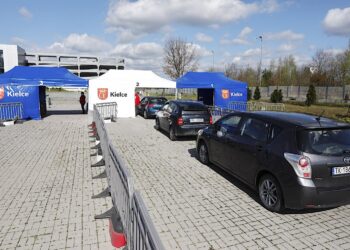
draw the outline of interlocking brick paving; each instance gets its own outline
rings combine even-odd
[[[56,106],[56,115],[51,115],[40,121],[30,121],[9,127],[0,127],[0,249],[113,249],[109,237],[107,220],[94,221],[94,215],[102,213],[112,205],[110,199],[102,199],[92,200],[91,196],[98,193],[106,187],[106,179],[92,180],[92,177],[103,171],[103,167],[95,168],[89,167],[94,160],[90,157],[92,144],[88,136],[88,120],[87,115],[81,115],[79,110],[74,112],[66,111],[72,108],[79,108],[79,103],[74,105]]]
[[[350,205],[327,210],[299,211],[289,211],[285,214],[277,214],[269,212],[258,203],[256,194],[234,178],[229,176],[215,167],[209,167],[202,164],[196,159],[195,140],[182,140],[173,142],[164,134],[154,129],[154,120],[145,120],[140,117],[132,119],[118,119],[116,123],[107,124],[108,132],[116,149],[120,152],[128,166],[135,182],[135,188],[140,190],[153,221],[162,241],[167,249],[350,249]]]

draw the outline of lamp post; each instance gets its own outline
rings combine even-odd
[[[261,34],[258,38],[260,39],[261,46],[260,51],[260,56],[259,71],[259,85],[261,88],[262,78],[262,46],[263,38]]]

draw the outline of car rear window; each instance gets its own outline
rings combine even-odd
[[[302,130],[297,133],[298,147],[301,151],[308,153],[323,155],[327,155],[336,156],[350,153],[350,128],[338,128],[336,129],[328,129],[306,130]]]
[[[179,104],[183,111],[206,111],[208,110],[206,106],[200,103],[192,103],[188,102],[190,103],[181,103]]]
[[[149,102],[152,104],[164,104],[167,100],[163,98],[158,98],[156,99],[151,99]]]

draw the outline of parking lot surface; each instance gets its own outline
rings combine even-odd
[[[94,215],[102,213],[112,205],[110,199],[102,199],[92,200],[91,196],[98,193],[106,187],[106,179],[92,180],[92,176],[99,174],[103,168],[91,168],[90,150],[91,144],[88,137],[88,120],[87,115],[81,115],[79,111],[74,112],[66,111],[75,107],[79,109],[79,104],[76,100],[77,104],[59,107],[55,114],[47,117],[40,121],[30,121],[9,127],[0,127],[0,245],[0,249],[113,249],[109,237],[107,220],[95,221]]]
[[[195,143],[194,139],[183,139],[173,142],[164,134],[154,129],[154,120],[145,120],[141,117],[126,119],[119,118],[116,123],[107,124],[107,130],[114,145],[121,154],[129,168],[135,183],[135,188],[140,190],[155,226],[166,249],[336,249],[350,249],[350,205],[326,210],[287,211],[283,214],[275,214],[264,209],[257,201],[257,195],[243,184],[214,166],[209,167],[202,164],[196,159]]]

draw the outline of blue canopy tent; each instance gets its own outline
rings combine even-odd
[[[9,103],[22,103],[23,108],[22,119],[41,119],[41,107],[42,109],[44,104],[46,109],[46,102],[45,87],[69,87],[84,88],[88,86],[88,81],[80,78],[77,76],[69,72],[66,68],[52,67],[35,67],[17,66],[5,73],[0,75],[0,104]],[[9,119],[13,119],[9,113],[1,116]]]
[[[230,79],[225,76],[224,73],[218,72],[188,72],[183,76],[179,78],[176,82],[177,88],[198,88],[197,96],[199,101],[203,101],[204,104],[212,106],[218,106],[224,108],[228,108],[230,102],[236,101],[241,102],[247,102],[247,84],[239,81]]]

